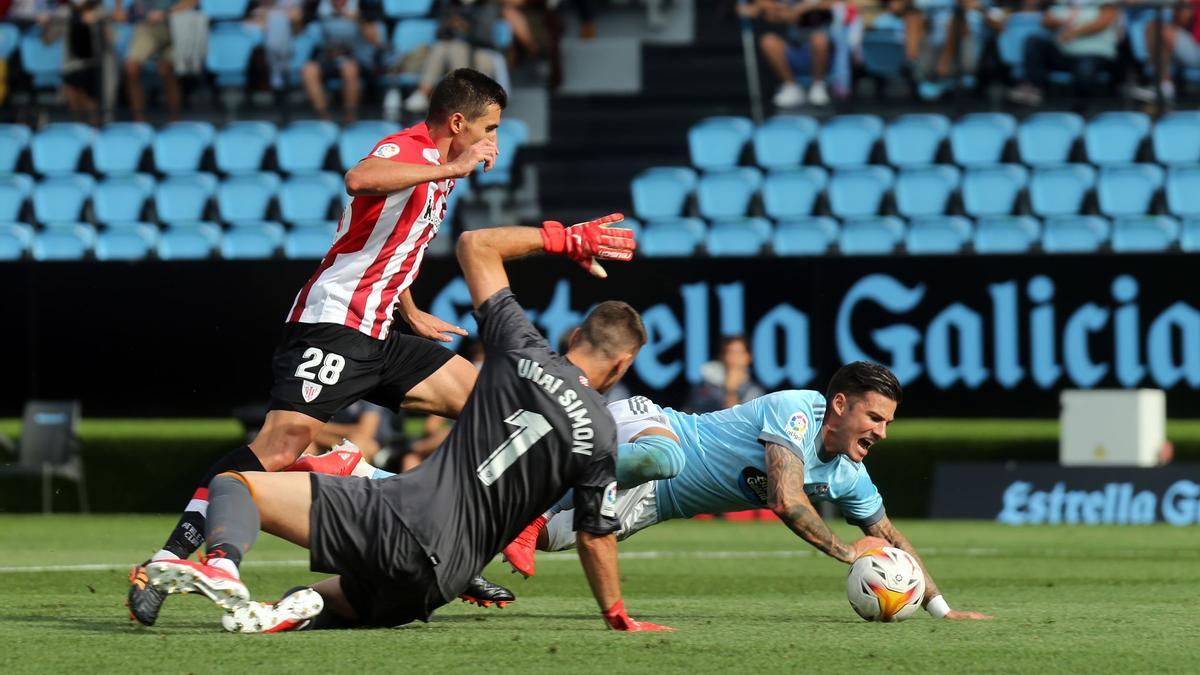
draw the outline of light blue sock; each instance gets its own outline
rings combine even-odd
[[[374,470],[370,478],[374,480],[382,479],[391,477],[397,475],[397,474],[378,468],[374,468]]]

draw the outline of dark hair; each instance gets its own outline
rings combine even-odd
[[[826,395],[827,400],[832,400],[839,392],[850,397],[868,392],[875,392],[899,404],[903,397],[902,387],[894,374],[887,368],[881,365],[864,361],[856,361],[843,366],[834,374],[829,383]]]
[[[507,105],[507,94],[501,85],[491,78],[478,71],[468,68],[460,68],[446,75],[435,87],[432,92],[426,121],[434,123],[447,121],[455,112],[460,113],[468,120],[473,120],[485,114],[489,104],[497,104],[502,111]]]
[[[646,330],[638,313],[630,304],[619,301],[605,301],[594,307],[580,326],[581,338],[593,347],[604,351],[611,356],[626,352],[634,352],[647,342]]]

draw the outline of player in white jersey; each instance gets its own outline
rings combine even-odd
[[[664,520],[758,508],[770,508],[794,533],[831,557],[848,564],[866,550],[890,544],[919,558],[915,548],[887,517],[881,497],[862,462],[876,442],[883,440],[903,394],[899,382],[887,368],[864,361],[844,365],[832,378],[826,396],[817,391],[783,390],[718,412],[696,415],[659,407],[642,396],[609,404],[618,425],[618,483],[617,510],[621,525],[619,540]],[[528,576],[534,572],[534,549],[555,551],[575,546],[570,511],[552,511],[525,530],[503,553],[516,570]],[[816,511],[814,502],[835,502],[849,522],[868,535],[850,545],[839,540]],[[956,619],[991,618],[976,612],[951,610],[927,570],[924,606],[934,617]]]
[[[450,341],[449,333],[467,333],[416,308],[409,293],[428,244],[438,230],[455,180],[470,175],[481,162],[488,171],[497,157],[496,132],[508,95],[498,83],[477,71],[462,68],[447,75],[434,90],[426,121],[383,139],[345,177],[346,190],[353,198],[342,214],[332,247],[295,300],[273,359],[274,378],[268,415],[255,440],[217,460],[203,479],[169,538],[151,560],[187,559],[204,541],[209,480],[226,471],[279,471],[291,467],[318,470],[326,473],[371,472],[356,453],[339,452],[293,464],[333,414],[361,399],[394,410],[402,408],[456,418],[475,384],[477,369],[434,341]],[[144,563],[132,569],[127,602],[132,619],[152,626],[165,596],[147,585]],[[490,601],[512,600],[511,593],[479,580]],[[393,314],[399,312],[415,335],[392,330]],[[556,230],[545,237],[562,236],[560,223]]]

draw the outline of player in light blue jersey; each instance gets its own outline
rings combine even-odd
[[[622,525],[619,540],[664,520],[769,507],[794,533],[828,555],[847,564],[868,549],[892,545],[920,558],[911,543],[888,519],[881,497],[862,462],[876,442],[885,439],[903,393],[899,383],[887,367],[856,361],[843,367],[832,377],[826,395],[805,389],[776,392],[722,411],[696,415],[659,407],[643,396],[610,403],[609,408],[618,424],[618,492],[615,507]],[[551,509],[503,551],[513,568],[529,577],[534,571],[534,550],[561,550],[574,546],[573,513]],[[868,535],[851,544],[840,541],[817,512],[813,502],[837,503],[846,519]],[[975,612],[951,610],[926,570],[925,607],[934,617],[956,619],[991,618]]]

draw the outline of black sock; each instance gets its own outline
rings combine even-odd
[[[265,471],[264,467],[248,446],[242,446],[224,456],[212,465],[193,495],[180,519],[162,548],[182,559],[186,559],[203,545],[205,539],[206,515],[209,502],[209,485],[213,478],[222,473],[229,471]]]

